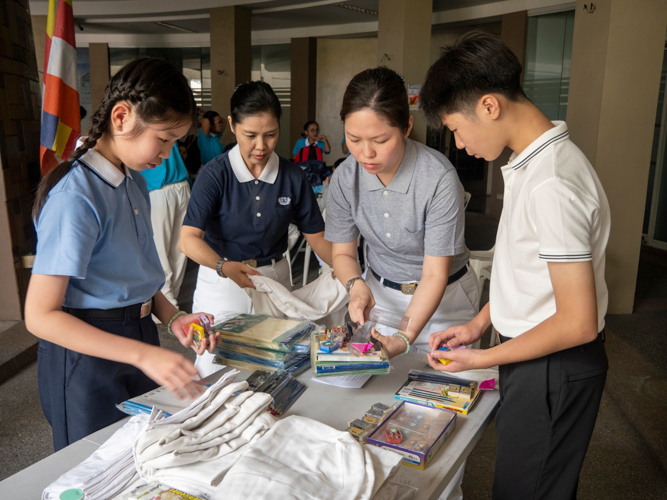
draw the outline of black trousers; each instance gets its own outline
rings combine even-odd
[[[157,384],[138,369],[131,365],[85,355],[40,339],[38,350],[38,381],[41,407],[52,428],[55,452],[76,441],[127,416],[118,410],[115,405],[156,388]],[[127,313],[125,319],[83,319],[88,323],[107,332],[159,346],[159,339],[157,328],[150,315],[140,319],[131,319]]]
[[[579,475],[595,423],[606,378],[608,366],[603,332],[593,342],[555,353],[538,359],[500,366],[500,406],[496,417],[497,449],[493,494],[494,500],[513,500],[534,499],[565,500],[575,499]]]

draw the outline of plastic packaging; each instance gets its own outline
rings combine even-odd
[[[351,352],[357,356],[373,350],[374,342],[372,335],[372,329],[378,324],[397,329],[398,331],[403,333],[407,331],[410,321],[409,317],[386,311],[373,308],[369,314],[369,319],[361,326],[357,323],[352,322],[348,324],[349,331],[352,333],[349,344]],[[379,350],[379,346],[375,346],[375,350]]]

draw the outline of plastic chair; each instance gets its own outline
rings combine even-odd
[[[302,282],[302,286],[306,285],[308,281],[308,272],[312,251],[311,246],[306,242],[305,246],[304,265],[303,278]],[[322,212],[322,216],[325,221],[326,219],[326,208]],[[302,248],[300,246],[299,250]],[[304,241],[305,243],[305,238]],[[303,247],[303,242],[302,245]]]
[[[494,251],[495,251],[495,246],[489,250],[483,251],[471,251],[471,254],[469,262],[478,277],[478,297],[477,310],[480,310],[482,292],[484,287],[484,281],[486,280],[490,281]],[[494,328],[492,328],[490,347],[493,347],[497,342],[497,334]],[[473,346],[473,348],[480,348],[481,342],[479,339]]]
[[[470,201],[472,194],[466,191],[464,194],[464,211],[467,210],[467,207]]]

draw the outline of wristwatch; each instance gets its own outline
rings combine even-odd
[[[229,260],[226,258],[221,258],[216,264],[215,270],[218,275],[223,278],[228,278],[228,276],[226,276],[222,270],[222,265]]]
[[[355,281],[359,280],[363,280],[363,278],[361,277],[354,277],[347,282],[345,287],[348,294],[350,294],[351,289]]]

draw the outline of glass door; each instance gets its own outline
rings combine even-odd
[[[650,169],[644,222],[643,237],[647,245],[667,250],[667,99],[665,99],[665,87],[667,79],[667,43],[663,62],[658,103],[656,115],[656,121]]]

